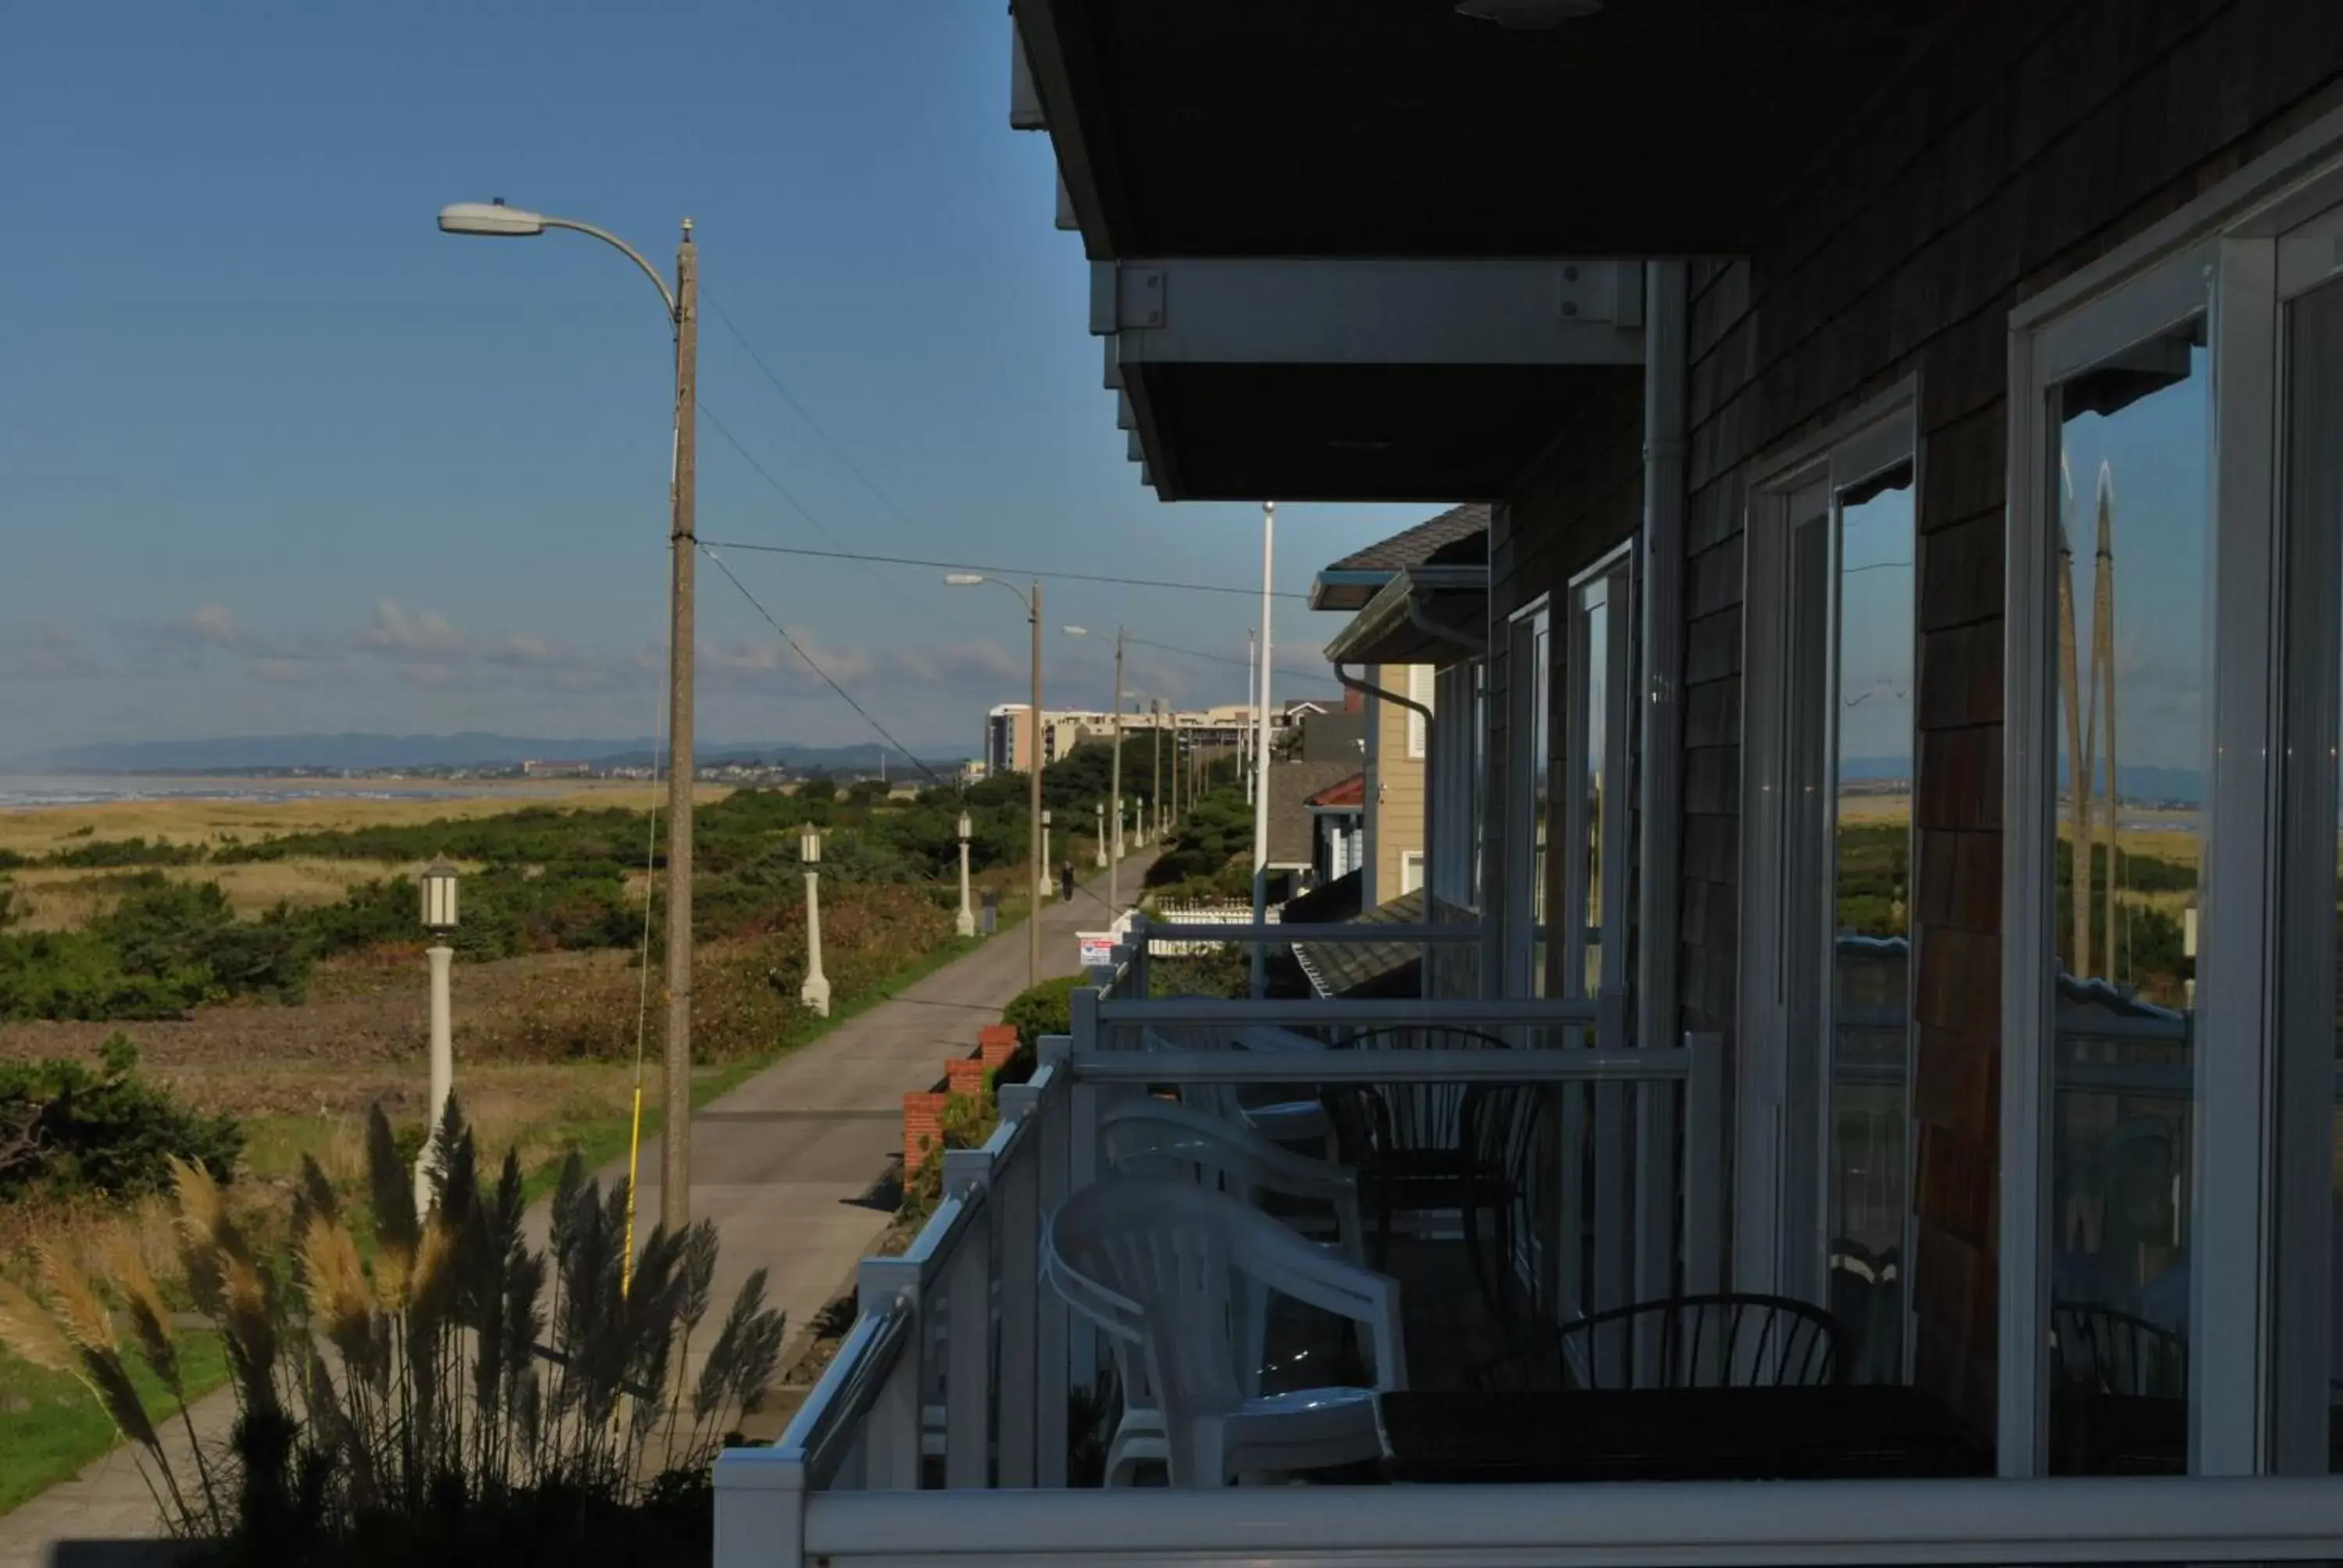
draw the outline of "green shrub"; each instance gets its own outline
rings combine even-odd
[[[151,842],[141,836],[121,839],[93,839],[49,854],[46,863],[61,868],[91,869],[176,866],[201,863],[206,857],[206,851],[201,844],[173,844],[160,839]]]
[[[0,1062],[0,1198],[15,1198],[35,1187],[62,1195],[87,1191],[118,1198],[159,1191],[170,1182],[169,1161],[175,1158],[201,1165],[218,1181],[226,1181],[242,1147],[242,1131],[228,1115],[205,1116],[176,1104],[166,1091],[136,1074],[136,1046],[118,1032],[101,1048],[101,1067],[96,1070],[76,1060],[53,1059]],[[13,1146],[20,1151],[12,1161],[5,1151]]]
[[[1015,996],[1003,1010],[1002,1021],[1018,1028],[1021,1050],[1030,1052],[1037,1050],[1041,1036],[1068,1034],[1071,1029],[1071,994],[1077,985],[1087,983],[1082,976],[1068,976],[1042,982]]]

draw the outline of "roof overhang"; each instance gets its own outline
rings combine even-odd
[[[1643,276],[1640,263],[1509,260],[1326,260],[1221,257],[1093,262],[1089,327],[1105,341],[1104,383],[1119,392],[1118,422],[1128,433],[1128,451],[1166,500],[1276,498],[1336,501],[1443,500],[1499,495],[1535,454],[1588,377],[1642,365]]]
[[[1398,571],[1325,648],[1325,657],[1334,665],[1445,665],[1486,652],[1488,569],[1485,565],[1423,565]]]
[[[1017,124],[1046,123],[1088,255],[1102,256],[1677,256],[1740,254],[1819,156],[1849,134],[1850,87],[1883,89],[1955,0],[1624,0],[1543,32],[1512,30],[1459,13],[1453,0],[1015,0]]]

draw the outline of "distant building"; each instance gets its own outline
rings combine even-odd
[[[520,767],[522,777],[536,779],[588,777],[592,770],[588,762],[575,760],[541,760],[530,759],[522,761]]]

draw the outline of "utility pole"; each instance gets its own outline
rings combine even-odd
[[[1256,718],[1252,910],[1256,940],[1266,919],[1266,861],[1270,809],[1267,770],[1269,746],[1269,711],[1272,689],[1272,568],[1274,501],[1264,501],[1262,549],[1263,553],[1260,668]],[[1255,999],[1264,995],[1266,945],[1257,939],[1252,945],[1251,993]]]
[[[617,236],[590,224],[508,206],[499,198],[488,203],[459,203],[442,208],[437,220],[441,233],[521,238],[563,229],[596,238],[626,255],[658,289],[675,339],[675,396],[672,425],[669,833],[667,872],[669,901],[665,982],[668,1008],[664,1058],[665,1131],[662,1164],[662,1220],[671,1232],[679,1233],[689,1222],[692,964],[694,600],[696,473],[697,254],[691,219],[682,219],[674,290],[647,258]],[[627,1183],[630,1232],[637,1171],[631,1158]],[[640,1085],[637,1084],[635,1109],[639,1126]]]
[[[697,254],[690,219],[685,218],[677,256],[675,439],[671,533],[670,683],[667,943],[668,1024],[664,1057],[665,1123],[662,1143],[662,1220],[670,1236],[679,1234],[689,1225],[691,1049],[694,733],[694,602],[696,467]]]
[[[1151,710],[1153,758],[1153,776],[1149,802],[1153,818],[1153,831],[1156,838],[1160,838],[1166,825],[1162,804],[1162,749],[1161,704],[1160,699],[1151,699]]]
[[[1039,984],[1041,963],[1041,925],[1046,869],[1042,800],[1042,584],[1035,578],[1030,588],[1031,753],[1029,770],[1030,859],[1031,900],[1028,943],[1028,989]]]
[[[1248,678],[1247,693],[1249,705],[1258,691],[1255,656],[1256,640],[1253,629],[1248,628]],[[1240,746],[1240,772],[1243,774],[1248,805],[1253,803],[1256,798],[1255,779],[1244,758],[1244,749]]]
[[[1115,646],[1114,712],[1111,729],[1112,750],[1110,793],[1113,817],[1107,853],[1109,876],[1108,915],[1110,924],[1121,915],[1119,890],[1120,862],[1123,850],[1122,794],[1121,789],[1124,629],[1118,625]]]

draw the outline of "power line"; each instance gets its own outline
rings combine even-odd
[[[1124,640],[1131,645],[1145,647],[1182,656],[1240,667],[1255,668],[1250,661],[1235,659],[1232,657],[1178,647],[1127,635]],[[1273,672],[1292,678],[1303,679],[1323,684],[1339,686],[1339,682],[1327,676],[1293,669],[1281,666],[1272,666]]]
[[[702,401],[697,404],[699,410],[749,466],[795,511],[823,538],[842,549],[842,542],[761,463],[746,447],[716,413]],[[901,588],[865,567],[865,574],[909,604],[913,602]]]
[[[720,548],[750,551],[1024,578],[1096,583],[1121,586],[1259,597],[1259,588],[1126,577],[982,565],[939,559],[919,558],[737,541],[704,541]],[[1306,596],[1299,592],[1275,591],[1271,598],[1302,600]]]
[[[745,586],[729,567],[707,542],[700,542],[699,548],[790,649],[889,744],[903,753],[907,759],[937,786],[942,787],[946,782],[890,733],[806,651]]]
[[[700,298],[713,308],[719,318],[771,386],[841,465],[881,506],[923,539],[930,539],[925,528],[901,508],[860,467],[782,380],[720,304],[702,287]]]

